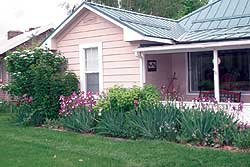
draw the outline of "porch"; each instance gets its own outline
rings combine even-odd
[[[140,48],[135,51],[140,58],[141,62],[141,84],[152,84],[161,89],[164,84],[167,91],[176,91],[185,103],[189,104],[203,92],[206,91],[214,92],[214,98],[221,104],[227,105],[226,104],[227,99],[221,97],[221,90],[233,92],[240,95],[240,100],[237,102],[244,102],[244,106],[243,110],[247,113],[243,121],[250,120],[250,44],[250,40],[240,40],[236,41],[228,41],[204,43],[181,44],[173,45],[150,47]],[[240,103],[231,103],[236,106]]]

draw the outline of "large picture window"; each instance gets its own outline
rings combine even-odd
[[[213,66],[212,59],[213,61],[213,52],[192,52],[194,53],[189,53],[189,91],[191,92],[195,92],[205,90],[212,90],[214,86]]]
[[[221,62],[219,66],[220,80],[220,88],[223,89],[231,90],[236,91],[250,91],[250,49],[241,49],[239,50],[231,50],[219,51],[219,55]]]
[[[87,45],[85,46],[80,46],[81,56],[81,89],[84,91],[91,91],[95,93],[102,91],[102,86],[100,83],[101,77],[101,73],[100,75],[101,69],[100,50],[100,46],[94,45]]]
[[[218,52],[219,60],[220,64],[219,65],[219,77],[220,89],[230,90],[237,91],[250,91],[250,49],[239,49],[235,50],[223,50]],[[213,52],[194,52],[189,54],[188,60],[189,74],[189,91],[194,92],[206,90],[214,90],[213,65]]]

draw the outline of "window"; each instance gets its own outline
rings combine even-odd
[[[189,54],[189,91],[192,92],[204,90],[212,90],[214,86],[213,67],[213,62],[212,64],[213,56],[213,52],[194,52]]]
[[[221,89],[224,89],[236,91],[250,91],[250,49],[242,49],[238,50],[231,50],[219,51],[219,55],[221,62],[219,66],[220,86]]]
[[[222,50],[218,52],[219,60],[220,58],[219,71],[219,77],[220,89],[230,90],[237,91],[250,91],[250,49],[239,49],[235,50]],[[214,90],[213,65],[213,52],[194,52],[189,54],[188,60],[189,66],[189,92],[196,92],[202,90]]]
[[[80,74],[81,82],[81,90],[86,91],[91,91],[95,93],[102,91],[102,85],[100,81],[102,80],[101,76],[101,72],[102,66],[101,68],[102,63],[100,53],[101,53],[101,49],[100,45],[87,45],[83,46],[80,46],[80,52],[81,64],[80,62],[81,70],[81,76]]]

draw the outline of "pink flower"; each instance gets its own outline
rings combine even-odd
[[[240,102],[239,107],[238,105],[239,111],[243,112],[243,108],[244,104],[243,102]]]
[[[134,103],[135,106],[138,106],[139,104],[139,100],[137,99],[135,99],[133,103]]]
[[[28,101],[30,104],[33,100],[32,96],[31,98],[30,96]]]
[[[65,98],[62,94],[59,99],[60,100],[64,100]]]

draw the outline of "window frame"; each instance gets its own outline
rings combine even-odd
[[[97,43],[81,44],[80,43],[79,48],[80,64],[80,87],[81,91],[85,91],[86,92],[87,85],[86,74],[97,73],[99,73],[99,92],[102,92],[103,90],[103,69],[102,52],[102,43],[100,42],[101,43]],[[97,48],[98,55],[98,59],[99,67],[98,71],[86,71],[85,61],[85,57],[86,49],[90,49],[93,48]]]

